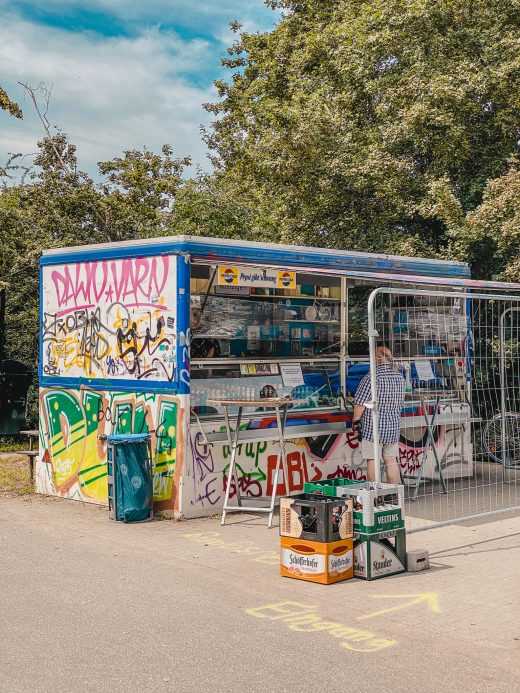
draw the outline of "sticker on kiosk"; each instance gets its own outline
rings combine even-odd
[[[288,289],[296,289],[296,273],[291,271],[270,269],[266,268],[252,268],[226,265],[218,266],[218,285],[223,286],[239,286]]]

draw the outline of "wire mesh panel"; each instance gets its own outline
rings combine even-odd
[[[373,375],[374,422],[378,421],[378,431],[384,423],[385,405],[378,393],[378,371],[382,345],[391,351],[392,368],[400,372],[404,381],[405,401],[402,413],[398,457],[399,472],[406,491],[406,512],[409,531],[416,531],[437,524],[520,508],[520,297],[465,293],[461,291],[432,292],[385,288],[373,291],[369,301],[369,333],[371,345],[371,371]],[[383,480],[389,459],[383,460],[384,450],[379,449]]]

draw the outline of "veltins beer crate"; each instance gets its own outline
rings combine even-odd
[[[404,489],[402,485],[371,482],[355,482],[343,479],[331,479],[314,482],[306,482],[304,488],[305,492],[317,494],[322,493],[328,496],[351,497],[354,503],[353,514],[354,532],[375,533],[404,527]]]
[[[352,499],[346,498],[331,498],[320,495],[308,494],[300,494],[289,497],[280,498],[280,535],[320,542],[331,542],[353,537]]]
[[[349,538],[334,542],[317,542],[280,536],[281,558],[280,572],[282,576],[324,584],[336,583],[353,577],[353,539]]]
[[[354,573],[355,577],[372,580],[401,573],[406,570],[406,541],[405,528],[384,532],[367,534],[361,533],[355,535],[354,544]]]

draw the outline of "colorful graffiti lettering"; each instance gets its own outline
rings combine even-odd
[[[287,481],[282,468],[279,474],[276,492],[279,496],[303,491],[305,482],[347,475],[357,479],[363,479],[362,462],[355,437],[342,434],[321,436],[315,438],[290,440],[286,442]],[[204,443],[204,437],[200,431],[192,430],[190,441],[193,490],[190,500],[190,509],[185,509],[188,515],[198,515],[213,512],[222,504],[228,479],[230,450],[228,445],[210,446]],[[230,499],[236,498],[237,489],[240,495],[252,498],[268,497],[272,494],[277,458],[277,444],[273,441],[244,442],[237,448],[237,480],[231,480]],[[345,459],[351,460],[351,466],[346,463]]]
[[[177,346],[176,319],[176,259],[169,256],[147,258],[135,258],[44,267],[42,341],[43,362],[42,367],[44,375],[56,377],[96,377],[116,379],[150,379],[172,381],[176,379]]]
[[[420,467],[420,458],[423,452],[423,449],[417,448],[404,447],[400,444],[399,449],[399,464],[405,475],[414,474]]]
[[[349,430],[344,433],[311,437],[286,441],[287,469],[287,481],[281,468],[276,491],[277,495],[302,492],[306,481],[314,481],[322,479],[345,478],[361,481],[367,480],[366,469],[356,435]],[[189,517],[216,511],[222,504],[228,479],[230,450],[228,445],[205,445],[202,432],[193,430],[191,436],[191,464],[193,471],[193,490],[190,495],[189,508],[183,508]],[[252,498],[268,497],[272,494],[277,455],[277,443],[273,441],[247,442],[237,446],[237,480],[232,479],[229,498],[234,499],[237,493]],[[434,436],[434,443],[446,478],[460,473],[459,465],[469,465],[472,456],[455,453],[469,445],[465,431],[460,428],[449,430],[439,427]],[[404,444],[402,439],[399,445],[399,462],[404,475],[412,479],[418,472],[425,447],[421,441],[414,446]],[[435,460],[431,449],[424,464],[426,474],[435,475]],[[221,430],[219,424],[215,422],[213,430]],[[243,424],[245,428],[251,424]]]
[[[37,466],[37,491],[102,503],[107,503],[107,479],[106,446],[98,437],[104,434],[150,432],[153,458],[153,479],[154,503],[167,502],[173,498],[173,487],[179,436],[179,425],[183,415],[178,396],[167,394],[121,393],[54,388],[40,391],[40,438],[45,452]]]
[[[469,432],[462,426],[438,426],[433,429],[433,443],[445,478],[450,475],[445,472],[450,467],[458,466],[458,470],[451,473],[455,476],[465,473],[461,468],[465,467],[469,469],[471,462],[471,456],[467,454],[470,446],[470,439]],[[431,445],[427,450],[427,432],[424,432],[418,441],[414,443],[402,435],[399,446],[399,463],[403,476],[408,478],[417,476],[422,466],[424,475],[430,478],[438,478],[435,459]]]
[[[341,478],[354,480],[359,481],[363,481],[367,480],[367,476],[365,471],[360,468],[353,469],[349,468],[345,463],[341,468],[338,464],[337,469],[327,475],[327,479]]]
[[[195,483],[197,490],[197,494],[195,498],[191,500],[191,505],[199,505],[203,508],[208,506],[213,507],[219,502],[221,496],[218,487],[218,478],[215,472],[215,467],[211,447],[205,443],[201,432],[197,432],[190,440]]]
[[[91,262],[80,262],[51,269],[50,274],[61,315],[77,308],[93,307],[104,299],[109,303],[121,301],[127,304],[132,301],[133,305],[151,305],[152,301],[161,295],[169,278],[169,256],[147,258],[127,258],[122,260]]]

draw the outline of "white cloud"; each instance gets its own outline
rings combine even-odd
[[[133,0],[45,0],[45,11],[65,15],[82,10],[90,13],[101,12],[112,17],[127,26],[139,22],[190,27],[201,34],[208,33],[215,36],[222,33],[222,29],[232,20],[236,19],[252,30],[270,28],[277,18],[277,14],[266,7],[263,0],[149,0],[145,2]],[[0,0],[0,6],[12,7],[12,0]],[[37,4],[37,0],[22,0],[28,5]]]
[[[184,41],[172,33],[149,29],[136,38],[106,38],[90,33],[79,34],[34,24],[12,17],[0,24],[0,60],[3,70],[2,85],[24,110],[24,121],[16,121],[0,111],[0,159],[4,160],[8,151],[34,151],[36,141],[43,134],[32,108],[17,81],[26,82],[34,86],[41,82],[54,86],[48,118],[71,136],[71,140],[78,146],[80,166],[93,174],[96,170],[95,163],[121,154],[122,150],[146,145],[154,150],[164,143],[172,144],[177,156],[191,155],[195,162],[209,168],[199,132],[200,123],[209,123],[210,118],[200,104],[216,98],[211,82],[199,87],[190,82],[190,74],[207,71],[210,50],[206,42],[199,39]]]
[[[59,126],[77,146],[80,167],[95,176],[97,172],[96,162],[119,156],[124,150],[146,146],[156,151],[164,142],[173,145],[176,156],[191,156],[195,164],[210,168],[199,126],[209,124],[212,116],[204,111],[201,103],[218,98],[211,82],[221,74],[219,59],[234,37],[228,26],[230,19],[238,19],[248,31],[270,28],[278,16],[265,7],[262,0],[149,0],[143,3],[132,0],[46,0],[44,7],[34,0],[22,0],[14,5],[11,0],[0,0],[0,84],[24,109],[24,121],[17,121],[0,110],[0,164],[4,162],[8,152],[34,152],[43,132],[33,108],[17,81],[35,86],[42,82],[53,87],[49,113],[50,122]],[[81,31],[82,12],[94,18],[95,31]],[[126,28],[127,36],[105,36],[104,29],[111,26]]]

